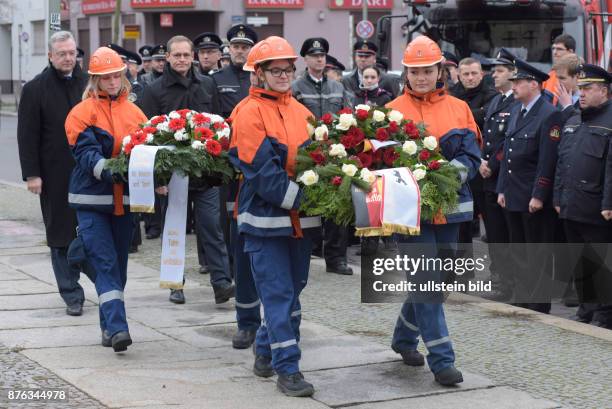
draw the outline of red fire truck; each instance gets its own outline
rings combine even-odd
[[[549,70],[552,64],[551,51],[551,42],[558,34],[565,33],[572,35],[577,41],[576,53],[590,63],[594,63],[608,68],[610,64],[612,41],[612,0],[403,0],[410,8],[410,14],[404,17],[407,21],[402,27],[409,41],[418,33],[424,33],[438,41],[443,50],[452,52],[460,58],[476,54],[489,58],[494,57],[499,49],[503,47],[545,71]],[[387,16],[381,18],[378,23],[380,48],[383,55],[388,53],[389,24],[388,19],[403,16]]]

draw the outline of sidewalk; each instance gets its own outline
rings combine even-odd
[[[520,408],[543,409],[561,406],[507,386],[496,386],[486,377],[464,370],[465,383],[456,388],[444,388],[435,384],[427,368],[411,368],[403,365],[388,347],[311,321],[307,315],[302,324],[302,370],[317,389],[313,399],[284,398],[276,389],[274,380],[259,379],[250,372],[253,359],[251,350],[236,351],[231,348],[231,337],[235,329],[233,304],[215,306],[211,288],[190,279],[186,285],[187,304],[178,307],[167,302],[168,291],[158,288],[158,272],[131,260],[125,297],[131,333],[135,342],[124,354],[114,354],[111,349],[101,347],[95,290],[83,275],[87,301],[84,316],[68,317],[56,289],[47,249],[43,245],[44,236],[41,230],[7,219],[0,221],[0,343],[10,350],[1,352],[2,387],[69,387],[70,402],[37,406],[10,403],[8,407],[21,407],[206,408],[320,408],[354,406],[360,408]],[[13,366],[4,362],[10,355],[14,361],[25,361],[32,371],[42,373],[29,379],[19,379]],[[0,400],[0,408],[7,404]]]

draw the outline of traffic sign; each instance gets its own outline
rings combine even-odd
[[[357,35],[363,39],[367,39],[371,37],[374,33],[374,27],[373,23],[367,20],[363,20],[358,23],[356,27],[356,31]]]

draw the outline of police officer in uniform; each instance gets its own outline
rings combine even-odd
[[[355,63],[356,67],[354,71],[344,76],[342,82],[346,89],[355,95],[360,89],[359,87],[362,82],[362,73],[365,68],[376,66],[376,55],[378,48],[373,42],[365,40],[359,40],[354,44],[353,48]],[[380,87],[388,91],[394,98],[399,94],[400,84],[400,78],[387,74],[383,74],[379,82]]]
[[[305,39],[299,54],[305,59],[307,68],[303,75],[292,83],[292,95],[312,112],[313,116],[319,118],[326,113],[335,113],[344,107],[353,107],[353,95],[349,94],[339,82],[325,78],[324,71],[329,45],[328,41],[322,37]],[[325,220],[325,235],[323,251],[326,262],[326,272],[347,275],[353,274],[352,268],[348,267],[346,254],[348,242],[348,229],[335,224],[329,220]]]
[[[141,77],[152,70],[151,66],[152,64],[152,46],[148,45],[143,45],[138,51],[141,57],[142,61],[142,67],[138,74],[138,80],[141,81]]]
[[[199,63],[199,68],[198,73],[207,76],[211,75],[219,70],[219,60],[221,56],[220,48],[222,45],[222,41],[217,34],[210,32],[206,32],[197,36],[193,41],[195,49],[197,60]]]
[[[502,243],[509,243],[509,228],[503,210],[497,202],[497,196],[496,189],[505,136],[511,114],[511,110],[517,103],[514,98],[511,79],[515,71],[514,62],[515,57],[503,47],[499,52],[496,59],[492,61],[493,66],[492,75],[498,94],[490,102],[484,117],[482,162],[479,171],[483,179],[484,201],[484,222],[488,240],[490,258],[491,262],[490,269],[492,278],[496,286],[496,290],[489,298],[499,301],[508,300],[512,294],[512,280],[508,268],[510,264],[509,253]]]
[[[167,50],[166,45],[162,44],[152,47],[151,54],[151,72],[146,74],[142,75],[141,80],[144,86],[148,85],[163,75],[165,65],[166,61],[166,54]]]
[[[220,102],[222,115],[226,118],[228,118],[236,104],[248,95],[250,84],[250,73],[242,69],[251,48],[258,40],[257,35],[251,27],[246,25],[241,24],[233,27],[227,32],[227,38],[230,44],[229,50],[231,58],[231,62],[228,66],[213,74],[213,78],[216,84]]]
[[[612,330],[612,274],[609,267],[605,265],[607,245],[594,243],[612,243],[612,110],[611,91],[612,75],[600,67],[584,63],[579,72],[578,85],[580,92],[580,111],[575,112],[567,121],[562,131],[554,190],[554,206],[564,224],[567,239],[569,243],[593,243],[577,249],[576,244],[571,245],[572,266],[576,266],[575,279],[580,305],[576,315],[579,322],[593,322],[602,327]]]
[[[515,296],[520,306],[546,313],[550,312],[550,298],[548,282],[551,265],[551,251],[538,243],[553,243],[555,226],[557,216],[552,206],[552,194],[557,154],[557,147],[560,136],[561,124],[561,113],[552,104],[542,97],[542,82],[549,78],[547,74],[517,58],[515,64],[517,71],[512,78],[515,99],[520,102],[511,109],[511,117],[506,134],[497,187],[498,195],[498,204],[506,210],[509,226],[510,240],[513,244],[513,256],[516,263],[527,260],[527,264],[515,265],[516,276]],[[530,243],[522,248],[517,243]]]
[[[345,66],[334,57],[326,53],[326,64],[324,72],[327,78],[335,80],[341,82],[342,80],[343,71],[345,71]]]
[[[231,56],[229,51],[229,47],[224,45],[224,46],[220,47],[221,55],[221,57],[219,61],[220,68],[224,68],[231,64]]]

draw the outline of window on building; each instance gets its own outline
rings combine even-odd
[[[284,13],[280,12],[246,12],[247,23],[252,25],[260,40],[268,37],[269,36],[283,36]]]
[[[99,17],[99,33],[100,42],[99,46],[107,45],[112,42],[112,21],[111,16],[105,16],[103,17]]]
[[[39,21],[32,21],[32,55],[43,55],[47,53],[45,38],[45,20]]]

